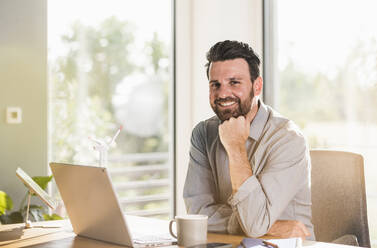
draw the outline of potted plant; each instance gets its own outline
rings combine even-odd
[[[13,208],[13,202],[10,196],[5,193],[4,191],[0,191],[0,223],[3,224],[21,223],[25,221],[26,214],[27,208],[26,204],[26,200],[28,196],[28,190],[25,196],[22,201],[18,210],[10,212]],[[44,207],[38,205],[32,204],[29,208],[29,217],[32,222],[47,220],[59,220],[63,218],[56,214],[49,215]],[[31,178],[44,190],[46,190],[48,183],[52,180],[53,176],[37,176]],[[36,196],[33,193],[32,196]]]

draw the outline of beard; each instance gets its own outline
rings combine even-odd
[[[246,117],[247,113],[250,111],[252,102],[254,95],[253,89],[252,88],[248,98],[242,102],[241,101],[239,97],[233,97],[219,98],[215,99],[214,103],[212,104],[211,102],[211,106],[213,110],[221,121],[222,122],[228,120],[232,117],[236,118],[242,115]],[[235,101],[237,105],[237,108],[231,109],[221,109],[221,106],[218,105],[222,102],[226,102],[227,101]]]

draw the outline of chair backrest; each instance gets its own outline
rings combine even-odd
[[[360,246],[366,247],[370,247],[370,243],[367,214],[364,173],[364,166],[363,157],[358,154],[348,152],[321,150],[313,150],[310,153],[312,166],[311,173],[312,211],[312,220],[317,241],[330,242],[344,235],[349,234],[356,235]]]

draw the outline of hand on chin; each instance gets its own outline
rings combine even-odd
[[[249,135],[250,124],[245,117],[241,115],[236,118],[231,116],[228,120],[224,120],[219,126],[219,133],[220,139],[223,145],[228,152],[229,152],[230,149],[237,149],[245,145],[247,139]]]

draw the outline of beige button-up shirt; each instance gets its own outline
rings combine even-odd
[[[208,230],[213,232],[234,233],[244,232],[247,236],[258,237],[265,234],[276,220],[297,220],[305,224],[311,234],[309,238],[314,240],[313,226],[311,222],[310,159],[307,143],[296,125],[291,121],[281,116],[271,108],[261,102],[257,113],[251,124],[249,137],[246,144],[247,153],[253,175],[244,182],[236,193],[232,196],[232,190],[227,153],[221,143],[218,133],[219,120],[216,116],[201,122],[193,129],[191,140],[190,159],[183,195],[188,213],[193,214],[203,214],[208,215]]]

